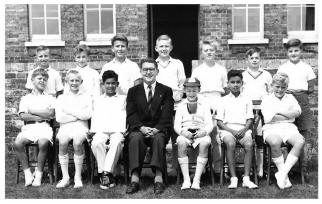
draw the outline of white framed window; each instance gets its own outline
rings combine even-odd
[[[65,44],[61,39],[61,25],[60,8],[60,4],[29,4],[29,14],[30,30],[31,42],[26,42],[25,45],[28,46],[37,46],[41,45],[54,46],[64,46]]]
[[[287,7],[287,25],[288,39],[287,39],[283,39],[284,43],[293,38],[299,38],[302,42],[307,43],[311,43],[318,42],[317,21],[317,16],[315,6],[315,4],[288,4]]]
[[[233,39],[228,40],[228,44],[249,44],[268,43],[268,39],[264,39],[264,4],[232,4],[232,27]]]
[[[80,42],[89,45],[109,45],[111,44],[110,40],[115,34],[116,27],[115,6],[114,4],[84,4],[84,13],[85,31],[86,41]]]

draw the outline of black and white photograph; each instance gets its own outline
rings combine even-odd
[[[318,1],[209,1],[102,1],[28,1],[6,1],[2,3],[2,22],[4,30],[3,68],[4,116],[3,179],[4,183],[3,198],[7,200],[16,199],[112,199],[115,203],[119,199],[166,199],[174,202],[178,199],[226,199],[241,199],[291,199],[313,199],[313,203],[319,199],[318,104],[319,29],[321,29],[320,6]]]

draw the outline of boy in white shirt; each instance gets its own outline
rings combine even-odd
[[[257,47],[249,49],[246,53],[248,66],[243,73],[243,96],[254,101],[261,101],[263,97],[268,94],[270,85],[272,80],[271,74],[267,71],[260,67],[260,56],[261,50]],[[255,118],[254,118],[257,130],[255,140],[257,144],[257,169],[259,177],[263,177],[263,146],[262,127],[263,123],[262,116],[260,111],[257,112],[260,114],[255,114]]]
[[[158,67],[159,73],[157,76],[157,81],[172,88],[174,101],[177,102],[181,101],[183,95],[182,90],[182,85],[186,79],[185,72],[183,64],[179,59],[175,59],[170,56],[170,52],[172,51],[173,47],[171,38],[167,35],[160,35],[157,39],[155,49],[158,54],[158,58],[156,60],[157,64],[158,62]]]
[[[94,109],[92,117],[91,132],[96,134],[93,137],[91,148],[97,161],[98,171],[100,178],[100,189],[107,189],[115,186],[115,180],[113,174],[114,169],[118,161],[123,148],[124,134],[126,130],[126,97],[123,95],[116,94],[116,89],[119,83],[118,80],[118,75],[113,71],[109,70],[104,72],[102,78],[103,86],[105,90],[104,94],[94,99]],[[106,145],[107,141],[110,144]]]
[[[176,141],[178,145],[178,161],[180,165],[184,180],[181,189],[182,190],[190,188],[198,190],[200,189],[200,178],[203,171],[208,160],[208,148],[211,143],[211,139],[209,135],[212,131],[213,127],[211,112],[210,108],[208,104],[201,103],[198,99],[197,95],[200,90],[200,83],[198,79],[193,78],[189,78],[185,80],[184,85],[184,91],[187,95],[187,99],[180,103],[176,112],[174,123],[174,128],[175,132],[179,135]],[[189,159],[187,155],[187,149],[189,145],[195,148],[199,145],[199,154],[197,158],[197,164],[192,186],[191,183],[189,173]]]
[[[287,93],[292,94],[297,100],[300,106],[302,111],[300,116],[295,119],[295,124],[298,128],[301,135],[308,141],[310,134],[310,129],[313,125],[313,119],[308,98],[310,93],[311,95],[314,91],[314,85],[316,76],[313,71],[311,66],[301,60],[302,50],[302,42],[298,39],[291,39],[284,45],[287,51],[287,55],[289,59],[287,62],[279,67],[277,72],[282,72],[287,74],[289,78],[289,81]],[[305,144],[304,148],[303,161],[303,165],[307,174],[307,152],[307,147]]]
[[[44,46],[40,46],[36,48],[36,55],[35,62],[37,66],[36,68],[30,71],[29,71],[26,84],[25,86],[28,90],[32,91],[34,87],[31,78],[33,72],[37,69],[41,68],[46,70],[49,76],[46,87],[44,91],[44,93],[49,94],[55,97],[63,93],[63,87],[64,89],[62,82],[59,72],[54,69],[50,67],[49,63],[50,59],[50,51],[48,47]]]
[[[95,70],[89,67],[88,63],[89,59],[89,55],[90,49],[85,45],[78,45],[74,50],[74,55],[76,64],[76,68],[73,69],[77,70],[80,73],[83,80],[83,81],[80,87],[80,90],[82,93],[90,95],[92,98],[100,95],[100,84],[99,73]],[[70,91],[68,83],[65,83],[64,92]]]
[[[296,117],[298,117],[301,113],[301,109],[296,99],[290,94],[286,94],[289,80],[287,74],[279,72],[273,76],[272,87],[273,93],[263,98],[262,103],[262,112],[264,117],[265,123],[263,130],[264,141],[271,146],[272,155],[272,159],[279,171],[275,175],[279,189],[290,188],[292,185],[288,177],[288,173],[298,160],[305,142],[303,136],[299,132],[297,128],[293,123]],[[281,149],[281,144],[286,142],[292,145],[292,148],[285,161]]]
[[[25,121],[25,125],[21,129],[21,131],[18,135],[14,143],[15,152],[17,156],[21,163],[25,176],[25,186],[40,186],[42,178],[44,165],[45,163],[48,150],[48,145],[52,144],[52,139],[53,133],[52,129],[49,124],[49,120],[54,117],[54,107],[55,98],[50,95],[46,95],[44,92],[47,82],[48,78],[48,74],[45,70],[40,68],[34,71],[31,75],[31,81],[33,85],[33,89],[32,92],[22,97],[20,102],[19,109],[18,113],[21,119]],[[37,157],[37,166],[35,170],[34,174],[31,173],[25,152],[25,145],[30,143],[38,143],[39,149]]]
[[[114,59],[103,66],[103,67],[100,73],[100,79],[102,79],[102,76],[105,71],[110,70],[111,70],[117,73],[119,77],[119,85],[117,88],[117,93],[121,95],[127,95],[128,89],[132,87],[133,87],[134,83],[135,80],[141,77],[140,70],[139,66],[134,62],[127,58],[128,46],[128,39],[123,35],[115,35],[112,39],[112,51],[115,55]]]
[[[253,114],[251,101],[243,96],[240,90],[243,83],[243,77],[241,72],[237,70],[230,70],[227,75],[228,81],[228,85],[230,93],[222,98],[222,102],[218,109],[216,117],[219,130],[218,136],[223,143],[225,143],[227,150],[227,160],[231,176],[230,180],[231,184],[227,187],[232,189],[237,188],[238,182],[238,178],[236,177],[235,166],[235,161],[234,157],[236,142],[240,143],[244,148],[245,152],[244,161],[244,174],[242,186],[253,189],[259,187],[250,180],[249,176],[252,163],[253,149],[252,132],[250,128],[252,124]]]
[[[81,177],[84,155],[83,143],[86,139],[86,137],[88,130],[88,121],[91,117],[92,111],[92,100],[90,95],[84,94],[80,90],[82,79],[80,73],[76,70],[68,70],[66,77],[70,90],[57,98],[55,110],[56,112],[56,119],[60,124],[59,130],[57,134],[57,138],[59,141],[59,153],[58,157],[62,172],[63,177],[56,186],[56,188],[63,188],[67,187],[70,183],[70,179],[68,171],[69,156],[68,153],[68,145],[71,140],[73,140],[74,156],[75,169],[74,184],[74,188],[79,188],[83,187]]]

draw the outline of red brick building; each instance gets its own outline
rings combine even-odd
[[[300,38],[304,44],[304,60],[312,66],[317,75],[318,63],[317,7],[313,4],[238,4],[188,5],[157,5],[135,4],[130,5],[120,4],[87,4],[52,4],[48,5],[34,4],[27,5],[21,4],[5,4],[5,11],[5,117],[6,149],[11,152],[11,143],[17,134],[22,123],[17,116],[18,106],[21,96],[26,93],[24,86],[26,82],[27,72],[34,67],[35,46],[44,45],[51,47],[52,66],[61,72],[63,77],[68,69],[73,68],[73,48],[81,42],[91,47],[90,60],[90,66],[100,71],[103,64],[112,59],[111,45],[110,38],[117,33],[125,34],[129,40],[129,58],[137,62],[141,58],[149,56],[155,58],[154,45],[156,38],[161,34],[168,34],[172,37],[174,44],[172,56],[183,61],[185,67],[186,75],[190,77],[192,66],[192,60],[199,60],[198,42],[204,37],[210,35],[215,36],[221,45],[221,49],[217,53],[218,62],[228,69],[245,69],[245,51],[252,46],[259,46],[263,51],[262,58],[263,66],[274,72],[278,66],[286,61],[286,53],[282,45],[290,38]],[[313,163],[317,161],[317,128],[318,124],[317,117],[318,112],[317,79],[316,81],[315,92],[310,98],[311,109],[314,115],[314,127],[311,131],[312,136],[309,142],[310,160]]]

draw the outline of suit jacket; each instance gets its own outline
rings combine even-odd
[[[130,131],[138,130],[142,126],[146,126],[156,128],[161,131],[165,132],[169,131],[173,124],[173,116],[174,106],[173,93],[171,88],[160,83],[156,82],[153,98],[151,104],[151,114],[149,113],[147,100],[144,88],[143,83],[133,87],[129,89],[127,96],[127,103],[126,108],[127,118],[127,122]]]

